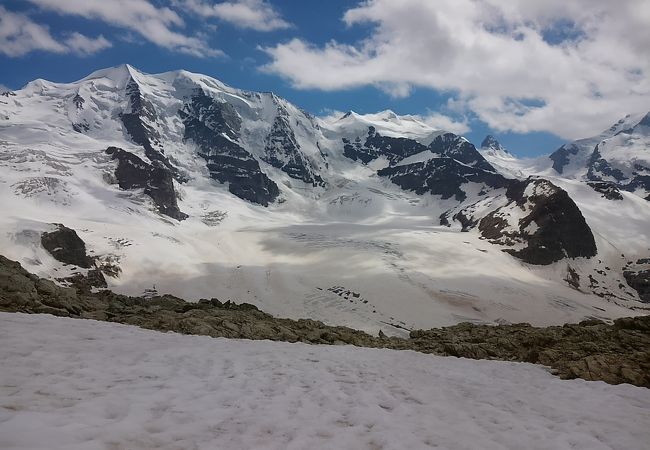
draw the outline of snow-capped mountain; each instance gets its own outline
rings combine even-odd
[[[650,113],[629,115],[599,135],[591,138],[579,140],[563,146],[550,155],[553,170],[566,177],[587,180],[594,189],[611,198],[620,198],[619,189],[635,193],[650,201]]]
[[[253,303],[274,314],[290,317],[310,317],[365,329],[390,331],[455,323],[460,321],[557,323],[589,317],[613,318],[643,307],[638,292],[625,282],[631,264],[650,255],[650,204],[627,189],[639,194],[648,164],[629,155],[644,153],[645,120],[623,124],[598,149],[602,159],[628,177],[619,201],[614,204],[576,174],[567,177],[537,163],[526,165],[505,151],[494,138],[485,140],[480,152],[464,137],[432,128],[413,116],[399,116],[390,111],[365,116],[350,112],[329,121],[315,117],[273,94],[237,90],[207,76],[180,71],[149,75],[126,65],[98,71],[72,84],[37,80],[0,97],[0,198],[6,213],[0,220],[1,252],[39,274],[61,279],[85,270],[56,260],[43,247],[40,236],[62,224],[77,231],[112,289],[126,293],[167,292],[187,298],[215,297]],[[605,179],[606,167],[597,161],[584,169]],[[619,224],[606,223],[613,207]],[[632,162],[626,173],[614,160]],[[627,155],[616,159],[618,145]],[[579,167],[573,159],[562,167]]]

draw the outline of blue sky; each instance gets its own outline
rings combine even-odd
[[[274,92],[316,115],[352,109],[360,113],[391,109],[399,114],[419,114],[433,124],[461,133],[477,144],[491,132],[509,149],[522,157],[551,152],[567,140],[596,134],[626,114],[650,108],[649,65],[643,42],[650,24],[611,8],[611,2],[603,0],[574,0],[576,9],[554,0],[532,9],[525,0],[402,0],[343,1],[239,0],[1,0],[0,9],[0,83],[13,90],[38,77],[59,82],[74,81],[99,68],[128,63],[145,72],[154,73],[181,68],[210,75],[238,88]],[[607,42],[615,42],[618,50],[607,55]],[[636,25],[642,35],[629,39]],[[636,0],[622,0],[632,6]],[[648,8],[639,0],[638,8]]]

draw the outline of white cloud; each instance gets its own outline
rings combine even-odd
[[[289,28],[291,25],[283,19],[270,3],[264,0],[244,0],[226,1],[213,4],[200,0],[177,0],[175,3],[203,17],[214,17],[242,28],[252,29],[258,31],[270,31]]]
[[[48,28],[42,25],[36,23],[23,14],[11,12],[0,6],[0,53],[4,54],[11,57],[21,56],[35,50],[40,50],[57,53],[67,53],[69,49],[55,40],[50,33]]]
[[[80,55],[90,55],[112,46],[112,44],[102,35],[93,39],[74,31],[65,41],[66,45],[74,52]]]
[[[185,26],[183,19],[174,11],[167,7],[158,7],[147,0],[27,0],[44,9],[67,15],[74,15],[105,22],[111,25],[122,28],[138,34],[147,40],[163,48],[200,57],[217,56],[224,54],[219,50],[212,49],[203,38],[184,34],[176,30]]]
[[[65,54],[73,52],[83,56],[89,55],[111,46],[110,42],[102,36],[91,38],[76,32],[61,42],[51,35],[50,31],[46,26],[36,23],[24,14],[8,11],[0,5],[0,52],[11,57],[21,56],[36,50]]]
[[[648,110],[650,105],[650,3],[646,0],[547,0],[543,2],[524,0],[400,0],[368,0],[347,11],[342,19],[349,27],[360,24],[373,26],[367,38],[351,45],[332,41],[323,46],[315,46],[298,38],[266,49],[272,60],[263,70],[288,78],[295,87],[305,89],[341,90],[372,84],[394,96],[409,96],[413,87],[430,88],[450,94],[456,110],[470,111],[497,131],[549,131],[569,139],[594,134],[629,112]]]
[[[452,132],[456,134],[461,135],[471,131],[471,129],[466,118],[461,121],[457,121],[446,115],[435,112],[430,112],[428,115],[419,117],[421,120],[434,128]]]

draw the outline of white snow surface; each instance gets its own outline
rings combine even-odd
[[[610,386],[602,382],[564,381],[552,376],[545,368],[531,364],[459,359],[402,351],[221,339],[156,332],[123,325],[48,316],[0,313],[0,376],[0,448],[7,450],[50,450],[161,449],[165,450],[236,449],[454,449],[643,450],[650,441],[650,390],[629,385]]]

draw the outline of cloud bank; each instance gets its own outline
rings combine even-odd
[[[365,39],[349,44],[332,41],[320,47],[298,38],[264,49],[273,60],[262,69],[288,79],[295,88],[332,91],[373,85],[396,97],[409,96],[414,87],[433,89],[450,95],[458,112],[475,115],[495,130],[520,132],[547,131],[565,138],[574,138],[592,135],[606,128],[626,113],[650,110],[650,3],[645,0],[548,0],[541,2],[522,0],[368,0],[346,11],[343,20],[348,26],[369,25],[371,30]]]

